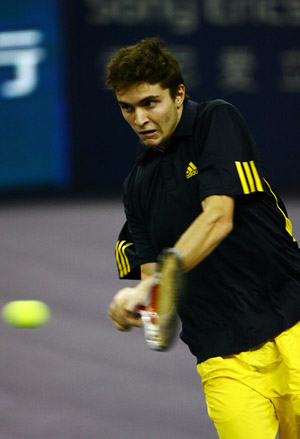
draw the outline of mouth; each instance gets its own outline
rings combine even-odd
[[[152,130],[145,130],[140,132],[140,136],[141,135],[145,137],[151,137],[158,131],[154,129]]]

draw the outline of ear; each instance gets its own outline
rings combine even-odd
[[[178,108],[180,108],[184,101],[185,97],[185,88],[184,84],[180,84],[178,87],[176,95],[175,100],[177,107]]]

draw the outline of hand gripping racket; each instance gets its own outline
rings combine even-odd
[[[158,260],[158,269],[155,275],[153,284],[150,290],[149,295],[145,304],[138,306],[137,311],[141,316],[143,323],[146,342],[150,348],[156,351],[163,351],[169,348],[173,340],[176,330],[178,319],[176,309],[179,305],[182,299],[183,287],[183,276],[180,256],[178,251],[173,248],[168,248],[163,251]]]

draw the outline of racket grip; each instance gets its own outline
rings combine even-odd
[[[138,304],[133,312],[132,310],[132,315],[136,318],[140,318],[141,316],[141,311],[145,310],[145,305],[143,305],[139,304],[139,306]]]

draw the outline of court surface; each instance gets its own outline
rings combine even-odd
[[[47,326],[39,329],[13,329],[1,322],[0,353],[0,439],[197,439],[215,439],[217,435],[207,415],[200,379],[196,373],[195,360],[181,341],[168,353],[151,352],[145,345],[141,330],[135,329],[127,333],[117,332],[107,318],[107,308],[114,293],[123,286],[134,285],[133,281],[118,281],[114,258],[114,244],[123,221],[122,205],[115,201],[78,201],[5,205],[0,208],[0,243],[1,247],[0,274],[1,283],[0,302],[1,307],[8,301],[19,299],[39,299],[49,303],[54,317]],[[287,199],[286,203],[294,226],[295,236],[300,242],[300,208],[295,200]]]

